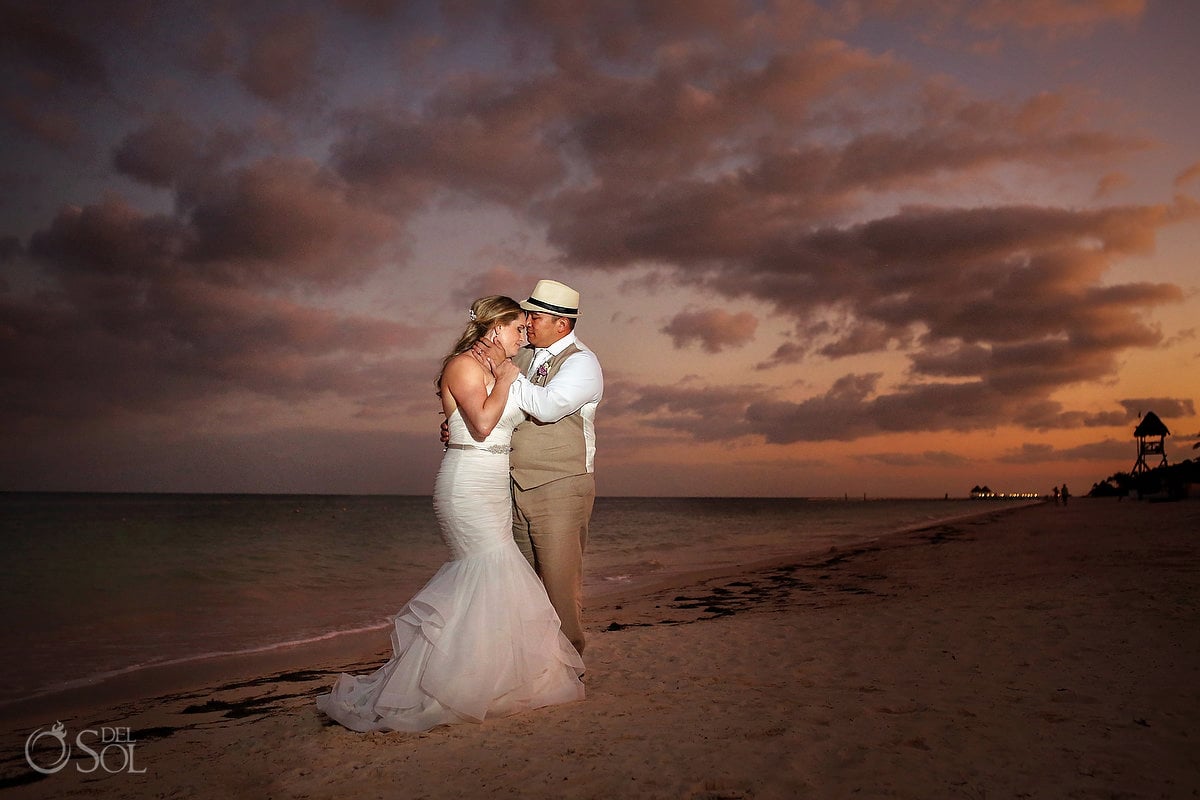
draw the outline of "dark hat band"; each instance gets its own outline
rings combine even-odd
[[[526,302],[544,309],[551,313],[559,315],[569,315],[578,314],[578,308],[572,308],[554,305],[540,300],[536,298],[529,297]]]

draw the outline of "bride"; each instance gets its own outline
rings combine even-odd
[[[537,576],[512,538],[508,451],[512,430],[525,418],[508,392],[519,372],[511,360],[523,344],[527,314],[509,297],[489,296],[473,302],[467,329],[444,362],[438,385],[451,436],[434,486],[434,509],[451,558],[392,620],[393,658],[369,676],[340,675],[330,693],[317,696],[317,708],[351,730],[423,731],[444,723],[471,722],[584,698],[582,659],[562,633],[559,621]],[[483,365],[469,352],[473,344],[484,337],[502,346],[509,359]]]

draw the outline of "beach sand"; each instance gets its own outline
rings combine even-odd
[[[998,512],[734,574],[693,576],[627,598],[605,598],[588,608],[587,700],[509,718],[439,728],[424,734],[356,734],[324,721],[312,703],[340,671],[368,672],[388,657],[385,634],[339,644],[340,651],[290,654],[300,662],[260,675],[234,675],[191,689],[156,692],[75,712],[47,704],[4,726],[0,781],[5,798],[269,798],[793,798],[1200,798],[1200,502],[1153,503],[1075,498],[1067,508],[1049,504]],[[122,770],[128,750],[111,750],[104,769],[83,773],[95,760],[79,757],[58,773],[41,778],[26,765],[23,748],[30,733],[61,719],[72,739],[80,729],[128,726],[138,775]]]

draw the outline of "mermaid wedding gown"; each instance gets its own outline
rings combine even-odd
[[[484,441],[473,440],[458,409],[449,416],[450,442],[435,481],[434,506],[444,539],[453,556],[393,619],[392,641],[394,657],[372,674],[359,677],[342,673],[329,693],[317,696],[317,708],[351,730],[425,731],[438,725],[507,715],[530,709],[583,699],[583,661],[559,628],[560,622],[537,576],[512,539],[508,449],[513,429],[525,418],[510,394],[501,421]]]

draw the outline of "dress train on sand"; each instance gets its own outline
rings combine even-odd
[[[340,675],[330,693],[317,697],[317,708],[351,730],[423,731],[442,724],[481,720],[584,698],[582,659],[560,630],[559,620],[538,578],[512,539],[507,446],[513,429],[525,417],[510,396],[500,423],[484,441],[473,440],[458,410],[449,417],[451,439],[435,481],[434,509],[452,557],[392,619],[393,658],[367,676]]]

